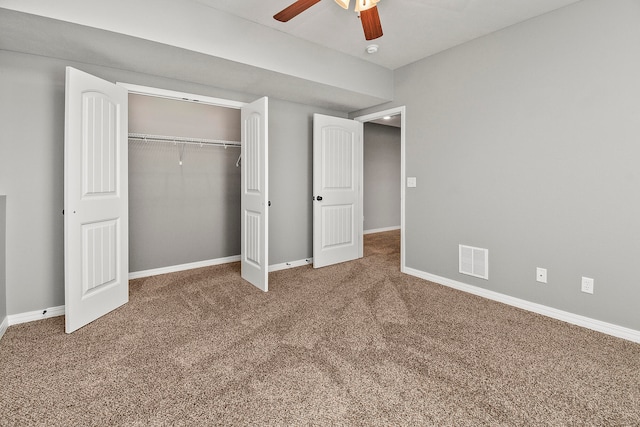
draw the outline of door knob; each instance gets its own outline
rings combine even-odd
[[[316,199],[318,201],[322,201],[323,200],[322,196],[317,196]]]

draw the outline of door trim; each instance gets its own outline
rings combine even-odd
[[[400,268],[401,272],[406,273],[406,241],[405,237],[406,225],[405,213],[406,195],[406,188],[405,184],[406,180],[406,106],[401,106],[353,118],[355,120],[364,123],[379,119],[385,116],[401,114],[401,180],[400,184],[401,204],[401,249],[401,257]],[[363,172],[363,168],[361,168],[361,175]],[[361,182],[363,181],[363,177],[361,177]],[[365,142],[363,139],[363,147]]]
[[[230,100],[195,94],[144,86],[120,82],[115,84],[126,88],[131,93],[150,96],[154,96],[188,102],[195,102],[217,106],[236,109],[240,109],[248,103],[238,101]]]

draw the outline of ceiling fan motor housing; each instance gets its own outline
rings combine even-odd
[[[372,40],[381,37],[383,34],[379,16],[376,4],[380,1],[378,0],[356,0],[355,12],[359,14],[363,28],[366,40]],[[321,0],[297,0],[286,8],[274,15],[274,19],[282,22],[286,22],[295,17],[320,1]],[[337,4],[346,9],[349,8],[350,0],[335,0]]]

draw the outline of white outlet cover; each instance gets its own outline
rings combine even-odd
[[[536,271],[536,280],[539,282],[543,283],[547,283],[547,270],[544,268],[540,268],[538,267]]]
[[[581,287],[581,291],[586,293],[593,294],[594,292],[594,278],[582,277]]]
[[[417,185],[417,181],[416,177],[407,177],[407,187],[412,188],[416,187]]]

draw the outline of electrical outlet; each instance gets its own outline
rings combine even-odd
[[[593,294],[594,292],[594,278],[582,277],[581,287],[581,291],[586,293]]]
[[[543,283],[547,283],[547,270],[544,268],[542,268],[538,267],[536,271],[536,280],[539,282]]]

